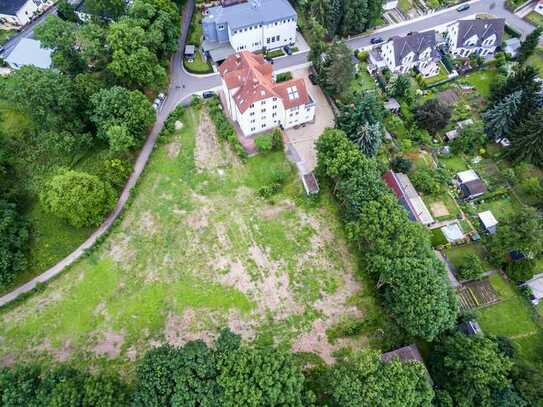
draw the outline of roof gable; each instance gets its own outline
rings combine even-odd
[[[467,41],[471,38],[477,38],[477,42],[469,46],[478,47],[482,46],[484,41],[494,35],[496,39],[493,45],[496,46],[501,44],[503,34],[505,25],[505,21],[502,17],[498,19],[486,19],[464,20],[458,21],[458,28],[457,47],[464,47]]]
[[[416,32],[402,37],[397,36],[392,38],[395,59],[396,65],[400,65],[405,57],[411,53],[414,53],[413,61],[418,61],[421,55],[429,48],[433,51],[429,54],[432,56],[436,56],[436,35],[434,30],[423,32],[422,33]]]
[[[0,0],[0,14],[11,15],[16,15],[16,13],[29,1],[27,0]]]

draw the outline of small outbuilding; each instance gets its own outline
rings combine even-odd
[[[497,219],[494,216],[491,211],[488,210],[477,214],[481,223],[481,224],[487,233],[492,234],[496,233],[496,230],[498,223]]]
[[[442,227],[441,226],[441,230],[448,242],[453,243],[460,241],[464,239],[465,235],[463,231],[458,222],[454,222]]]
[[[412,344],[407,346],[402,347],[389,352],[383,353],[381,356],[381,358],[385,363],[390,361],[395,358],[398,358],[401,362],[405,362],[414,361],[424,364],[422,357],[416,345]]]
[[[471,169],[467,170],[457,173],[456,177],[460,183],[461,184],[469,182],[474,180],[478,180],[479,178],[478,174],[473,170]]]
[[[459,184],[460,193],[462,198],[466,200],[474,199],[482,195],[487,191],[486,186],[474,170],[467,170],[457,173],[456,177]]]
[[[387,111],[388,111],[392,113],[398,113],[400,110],[400,106],[399,102],[395,99],[393,98],[391,98],[387,100],[384,105]]]
[[[193,45],[186,45],[184,51],[184,57],[187,59],[194,59],[195,53],[195,46]]]
[[[535,275],[529,280],[525,282],[524,286],[528,287],[531,292],[531,296],[530,300],[534,305],[538,305],[543,297],[543,273]]]
[[[458,330],[462,332],[466,335],[468,336],[472,336],[480,334],[482,334],[482,330],[480,326],[477,321],[473,320],[470,320],[458,325]]]

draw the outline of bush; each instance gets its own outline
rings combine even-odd
[[[391,168],[396,172],[404,173],[408,173],[411,169],[412,167],[412,161],[406,158],[402,157],[397,157],[392,160],[391,164]]]
[[[459,277],[463,280],[472,280],[477,279],[483,274],[484,270],[482,263],[479,257],[474,253],[468,253],[464,258],[458,272]]]
[[[257,147],[260,152],[268,152],[272,150],[273,148],[273,138],[272,134],[263,134],[265,135],[260,135],[255,138],[255,143]]]
[[[535,261],[530,259],[525,259],[520,261],[514,261],[507,263],[506,270],[507,275],[513,280],[519,282],[528,280],[532,278],[534,274],[535,265]]]
[[[247,158],[247,153],[239,141],[234,129],[223,113],[221,106],[217,98],[215,97],[208,102],[208,110],[216,128],[219,138],[223,140],[228,141],[238,157],[244,160]]]
[[[369,54],[368,51],[362,50],[358,52],[357,57],[361,62],[366,62]]]
[[[259,196],[263,198],[269,198],[274,195],[280,191],[282,186],[280,183],[275,182],[271,183],[271,184],[260,187],[258,191]]]
[[[441,177],[436,170],[432,170],[424,168],[421,168],[414,172],[415,173],[411,176],[411,180],[416,189],[421,192],[432,195],[438,194],[441,190]]]
[[[276,77],[276,82],[278,83],[287,81],[293,78],[291,72],[284,72],[279,74]]]

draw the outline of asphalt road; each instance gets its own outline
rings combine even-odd
[[[53,13],[56,13],[57,7],[58,6],[54,5],[47,10],[47,11],[37,18],[32,22],[26,26],[19,32],[7,41],[3,46],[4,49],[1,54],[6,56],[10,54],[13,49],[22,38],[28,38],[32,37],[35,26],[41,24],[44,20],[48,16]]]
[[[392,26],[382,28],[371,33],[351,38],[346,41],[347,45],[354,49],[358,49],[371,46],[370,39],[376,37],[381,37],[385,41],[394,36],[399,35],[404,35],[410,32],[423,31],[429,30],[442,25],[445,25],[461,18],[466,18],[478,14],[485,13],[495,15],[496,17],[506,19],[507,24],[513,28],[521,34],[523,38],[528,34],[533,31],[534,27],[516,15],[505,9],[505,0],[477,0],[469,2],[470,7],[467,11],[459,12],[456,10],[456,6],[445,10],[439,11],[433,14],[421,17]]]

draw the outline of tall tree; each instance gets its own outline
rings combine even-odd
[[[325,378],[325,391],[332,402],[333,406],[353,407],[388,406],[423,407],[432,405],[433,391],[428,382],[424,366],[417,362],[402,363],[397,358],[387,363],[382,362],[380,356],[377,352],[369,350],[355,352],[348,360],[342,360],[335,365],[331,367]]]
[[[352,140],[360,149],[366,156],[371,157],[376,155],[382,143],[383,137],[383,131],[380,123],[376,123],[372,124],[365,123],[359,127],[357,132],[349,137],[352,139]]]
[[[115,197],[112,189],[110,185],[102,181],[98,177],[86,173],[70,170],[63,171],[51,178],[46,184],[40,196],[41,202],[48,212],[65,220],[70,224],[76,227],[91,226],[98,226],[102,220],[104,215],[113,207]]]
[[[540,36],[543,32],[543,26],[538,26],[528,35],[518,51],[518,56],[517,58],[520,63],[525,63],[527,60],[533,53],[538,45]]]
[[[491,106],[502,101],[508,96],[521,89],[523,98],[522,102],[523,110],[526,115],[525,117],[530,114],[533,109],[537,104],[537,98],[534,97],[540,91],[540,84],[536,80],[539,74],[539,73],[535,67],[527,65],[522,65],[515,68],[515,70],[503,81],[498,81],[491,87],[490,106]]]
[[[26,254],[29,237],[28,225],[23,219],[17,210],[16,205],[0,199],[0,287],[4,287],[12,281],[16,274],[24,270],[26,263]]]
[[[98,16],[103,19],[108,18],[117,19],[125,13],[126,5],[127,4],[125,0],[85,0],[85,6],[90,13]]]
[[[335,96],[339,96],[349,89],[353,76],[353,67],[351,59],[352,52],[344,42],[336,41],[327,47],[324,54],[321,55],[321,61],[317,66],[319,77],[319,81],[324,90],[330,95]]]
[[[543,167],[543,128],[542,124],[543,116],[543,108],[541,108],[532,115],[526,118],[511,134],[511,145],[507,151],[507,155],[516,161],[522,161],[524,160],[538,166]]]
[[[499,351],[497,344],[490,339],[482,336],[473,336],[469,337],[461,333],[457,333],[446,337],[436,345],[431,355],[432,376],[439,385],[448,391],[457,405],[466,406],[491,406],[494,393],[504,390],[510,384],[508,378],[512,365],[511,361]]]
[[[443,128],[448,124],[451,116],[451,108],[441,102],[437,99],[430,99],[423,103],[421,106],[417,107],[415,114],[415,118],[419,126],[427,130],[432,133],[434,133]]]
[[[344,0],[344,12],[341,27],[341,33],[344,35],[361,33],[367,29],[369,25],[368,16],[368,0]]]
[[[487,134],[494,140],[499,140],[508,136],[511,129],[515,126],[518,113],[521,107],[522,97],[522,90],[519,90],[511,94],[501,101],[497,103],[490,109],[487,112],[483,113],[483,117]]]
[[[353,103],[347,105],[339,104],[340,114],[338,120],[338,127],[345,132],[350,139],[354,141],[360,140],[363,145],[362,151],[368,152],[371,157],[375,154],[382,140],[382,124],[384,116],[384,111],[383,106],[374,93],[367,92],[365,93],[359,93],[355,94]]]

